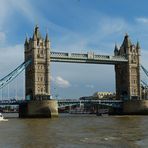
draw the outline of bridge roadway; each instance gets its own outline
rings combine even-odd
[[[83,53],[74,53],[58,52],[50,52],[50,61],[53,62],[62,62],[75,63],[79,63],[96,64],[115,64],[119,63],[128,62],[127,58],[123,56],[116,56],[102,55],[98,55],[93,52]]]
[[[67,99],[63,100],[58,100],[58,103],[59,107],[69,106],[73,105],[82,104],[98,104],[110,106],[118,108],[120,108],[123,102],[122,100],[105,100],[101,99],[95,100],[86,100],[72,99]]]
[[[104,105],[111,106],[118,108],[120,108],[123,102],[122,100],[100,100],[102,99],[98,100],[87,100],[71,99],[61,99],[56,101],[58,101],[59,108],[69,106],[82,104],[86,103],[91,104],[100,104]],[[21,103],[27,101],[25,100],[18,100],[12,99],[14,100],[0,100],[0,106],[3,105],[19,105]]]

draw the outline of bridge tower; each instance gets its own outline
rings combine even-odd
[[[40,33],[39,28],[40,27],[36,26],[33,33],[33,37],[28,40],[26,37],[25,46],[25,61],[29,60],[30,59],[32,60],[31,65],[27,67],[25,74],[26,95],[26,99],[33,100],[45,100],[50,99],[50,75],[49,71],[50,65],[50,44],[48,36],[48,34],[46,34],[45,41],[42,37]]]
[[[58,116],[58,105],[56,100],[50,99],[50,42],[47,33],[45,39],[41,36],[38,25],[34,28],[33,36],[29,39],[29,41],[27,37],[24,45],[25,51],[25,61],[31,60],[31,64],[26,68],[25,75],[25,92],[26,102],[19,105],[19,117],[24,118],[33,117],[49,117]]]
[[[135,45],[131,43],[131,42],[128,35],[126,34],[124,38],[123,42],[119,50],[115,44],[115,47],[114,54],[119,56],[123,56],[127,57],[128,61],[127,63],[120,63],[115,65],[116,85],[116,97],[117,99],[130,100],[138,100],[141,98],[140,85],[140,49],[139,42]]]

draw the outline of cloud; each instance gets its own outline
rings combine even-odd
[[[9,8],[5,0],[2,0],[2,4],[4,8],[8,8],[0,10],[3,12],[1,16],[7,20],[11,17],[8,17],[10,12],[17,11],[14,13],[19,12],[20,16],[25,16],[33,25],[38,17],[40,21],[41,26],[48,26],[50,32],[54,33],[54,35],[51,39],[53,50],[73,51],[77,52],[92,50],[96,50],[96,48],[99,48],[103,50],[109,48],[114,44],[108,41],[104,41],[107,40],[111,36],[112,40],[117,41],[116,39],[117,34],[120,34],[126,31],[128,27],[128,23],[122,18],[112,17],[108,16],[100,15],[100,12],[95,12],[95,16],[99,16],[97,17],[93,17],[90,15],[88,15],[88,19],[92,19],[90,23],[88,23],[90,27],[85,33],[80,31],[74,30],[70,27],[69,28],[69,24],[64,26],[62,23],[58,23],[54,21],[51,21],[50,17],[49,16],[51,15],[46,15],[40,10],[42,9],[37,9],[36,5],[31,2],[33,1],[22,0],[17,2],[14,0],[9,0]],[[58,33],[58,38],[54,39],[53,40]],[[73,12],[74,14],[75,12],[75,8]],[[82,21],[82,25],[85,26],[85,24],[84,25]],[[84,17],[84,21],[85,23],[85,18]],[[63,37],[59,37],[59,36],[59,35]],[[79,16],[74,16],[77,17]]]
[[[93,89],[94,87],[94,85],[92,84],[86,84],[85,87]]]
[[[60,76],[58,76],[54,78],[52,77],[51,76],[51,81],[53,81],[57,86],[62,88],[66,88],[70,87],[70,82],[69,81],[64,79]]]
[[[0,21],[1,19],[0,24],[0,29],[2,29],[2,25],[4,28],[4,24],[8,18],[9,12],[11,11],[10,6],[8,3],[8,1],[2,0],[1,0],[0,9]]]
[[[141,62],[143,66],[147,69],[148,69],[148,64],[147,66],[148,60],[147,56],[148,58],[148,50],[142,49],[141,53],[141,57],[139,58],[141,58]]]
[[[2,48],[1,46],[0,51],[1,58],[0,59],[1,65],[4,65],[2,66],[0,66],[0,75],[1,77],[6,75],[11,71],[13,70],[19,65],[23,62],[24,52],[23,44],[17,44],[13,46],[4,47]]]
[[[135,19],[138,23],[148,24],[148,18],[144,17],[139,17]]]
[[[6,34],[4,32],[0,32],[0,43],[4,43],[6,39]]]
[[[11,72],[23,62],[24,58],[23,59],[24,55],[24,51],[23,44],[17,44],[15,45],[10,45],[6,47],[0,47],[0,64],[1,62],[0,71],[0,79],[1,79],[7,75]],[[17,81],[22,83],[18,83],[17,85],[18,89],[18,91],[17,95],[19,96],[23,96],[24,95],[23,91],[24,93],[24,73],[23,71],[20,75],[9,84],[9,94],[11,97],[16,96],[16,85]],[[8,96],[8,84],[7,86],[3,88],[3,96],[6,97]]]
[[[94,51],[102,54],[103,53],[109,53],[109,54],[113,51],[114,45],[114,43],[120,41],[119,38],[119,37],[124,36],[125,33],[132,30],[132,28],[130,24],[124,19],[122,18],[106,16],[102,15],[98,20],[93,20],[93,23],[91,28],[84,33],[80,31],[81,32],[74,32],[71,30],[66,30],[63,32],[63,36],[62,38],[58,38],[57,37],[56,42],[52,42],[53,50],[59,51],[63,51],[78,52],[83,52]]]
[[[104,36],[109,35],[116,33],[120,33],[126,30],[127,30],[128,26],[127,22],[122,18],[110,17],[104,17],[106,18],[101,18],[103,19],[99,22],[99,26],[102,27],[98,29],[104,34],[102,35],[106,35]]]
[[[32,1],[25,0],[17,1],[17,2],[14,0],[9,0],[12,8],[15,10],[18,10],[20,14],[21,14],[27,18],[28,18],[28,20],[34,24],[36,20],[34,19],[37,19],[37,15],[39,17],[40,12],[39,14],[38,12],[40,11],[36,11],[31,2]]]

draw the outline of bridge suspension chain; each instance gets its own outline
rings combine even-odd
[[[142,70],[143,70],[147,77],[148,77],[148,71],[141,65]]]
[[[0,80],[0,89],[1,89],[8,84],[20,74],[31,62],[31,60],[26,61],[28,62],[24,62],[20,65],[14,70],[6,76]]]
[[[148,85],[145,81],[141,80],[142,84],[146,87],[148,88]]]
[[[148,71],[145,67],[141,65],[141,68],[147,77],[148,77]],[[141,82],[144,86],[148,88],[148,84],[143,80],[141,80]]]

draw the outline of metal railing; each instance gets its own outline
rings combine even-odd
[[[79,53],[74,53],[58,52],[51,52],[50,54],[51,62],[65,62],[80,63],[95,63],[93,64],[97,63],[104,64],[102,63],[107,64],[115,64],[119,62],[126,62],[128,61],[126,57],[122,56],[115,56],[103,55],[99,55],[92,53],[94,52],[83,53],[85,54]]]

